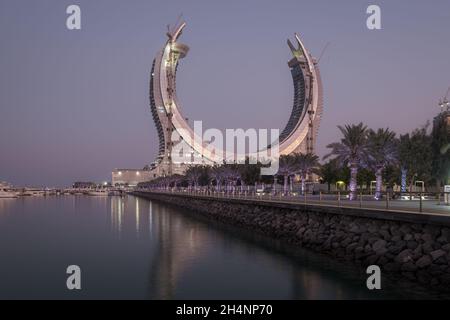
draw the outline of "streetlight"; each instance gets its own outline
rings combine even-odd
[[[345,188],[345,182],[340,180],[341,181],[337,181],[336,184],[336,189],[338,190],[342,190],[340,189],[341,187]]]

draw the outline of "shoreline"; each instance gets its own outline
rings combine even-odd
[[[450,218],[446,216],[420,214],[388,212],[380,210],[373,210],[325,207],[318,206],[237,199],[221,199],[183,194],[152,192],[131,192],[135,196],[160,201],[194,211],[208,219],[245,230],[254,232],[282,242],[328,256],[338,261],[343,261],[364,269],[371,265],[379,265],[383,274],[444,293],[450,292]]]

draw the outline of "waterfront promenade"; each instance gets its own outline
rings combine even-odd
[[[431,214],[436,215],[446,215],[450,216],[450,205],[446,204],[442,193],[440,197],[432,198],[420,197],[418,194],[412,197],[413,200],[398,199],[392,199],[385,197],[381,200],[375,200],[372,195],[358,195],[358,199],[353,201],[348,200],[344,194],[319,194],[313,195],[309,194],[305,195],[284,195],[280,193],[276,195],[268,194],[259,194],[243,192],[230,193],[220,192],[196,191],[180,190],[176,191],[170,190],[152,190],[151,192],[198,196],[214,198],[219,198],[234,199],[273,203],[280,203],[321,207],[340,208],[356,208],[387,212]],[[141,192],[146,192],[146,190],[138,190]]]

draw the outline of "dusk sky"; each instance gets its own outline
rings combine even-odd
[[[203,120],[205,128],[283,128],[288,119],[292,105],[293,86],[287,62],[292,57],[285,40],[298,32],[313,55],[318,57],[326,44],[331,43],[320,61],[325,103],[317,146],[319,157],[327,153],[326,145],[339,139],[337,125],[363,121],[371,128],[388,127],[399,133],[405,133],[424,124],[438,113],[437,103],[450,85],[450,0],[418,1],[185,1],[116,0],[76,1],[36,1],[0,0],[0,36],[1,42],[0,65],[0,181],[4,180],[19,186],[66,186],[75,181],[110,181],[113,168],[140,168],[153,161],[157,153],[158,141],[149,106],[149,79],[152,60],[165,43],[166,24],[174,23],[181,12],[187,24],[180,41],[190,46],[190,51],[178,69],[177,87],[184,114],[191,120]],[[82,13],[82,30],[70,32],[66,27],[66,7],[71,4],[80,5]],[[368,30],[366,26],[366,9],[371,3],[381,6],[382,30]]]

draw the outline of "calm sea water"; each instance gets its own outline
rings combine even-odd
[[[366,287],[366,275],[359,270],[350,269],[325,257],[297,249],[287,248],[269,240],[235,231],[196,219],[193,215],[166,205],[131,196],[119,197],[60,196],[56,197],[36,197],[13,199],[0,199],[0,298],[77,299],[89,298],[122,299],[344,299],[409,298],[426,297],[425,293],[405,290],[384,280],[382,291],[369,291]],[[78,265],[81,269],[81,291],[69,291],[66,287],[66,268],[70,265]]]

